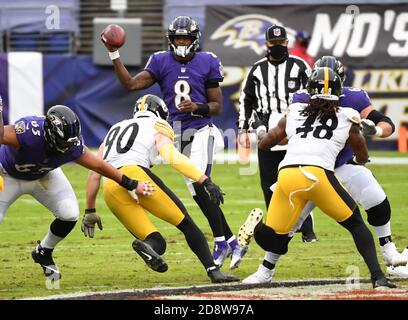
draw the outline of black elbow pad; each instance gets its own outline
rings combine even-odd
[[[376,110],[373,110],[368,114],[367,119],[368,119],[372,121],[376,124],[377,124],[380,122],[385,122],[389,124],[392,128],[392,132],[396,131],[395,130],[395,126],[391,119],[380,112]]]

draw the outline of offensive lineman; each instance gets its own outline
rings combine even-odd
[[[52,255],[55,246],[66,237],[74,227],[79,217],[79,210],[78,203],[73,189],[63,172],[59,167],[64,164],[73,161],[82,166],[95,171],[114,180],[119,189],[127,190],[139,193],[149,193],[151,187],[148,182],[142,183],[129,178],[110,165],[95,156],[83,143],[79,118],[71,109],[62,105],[56,105],[49,109],[46,116],[29,116],[18,119],[14,125],[8,125],[4,127],[4,135],[1,135],[0,158],[0,167],[5,186],[4,191],[0,193],[0,223],[8,207],[24,194],[29,194],[51,211],[55,217],[46,236],[38,244],[32,254],[32,259],[43,267],[44,275],[51,280],[57,280],[61,278],[61,274],[54,262]],[[0,121],[0,134],[3,129],[3,122]]]

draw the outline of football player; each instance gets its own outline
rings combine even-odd
[[[38,244],[32,254],[32,259],[42,266],[45,276],[53,280],[60,279],[61,275],[53,260],[52,253],[57,244],[65,238],[74,227],[79,217],[79,211],[78,202],[72,187],[59,166],[72,161],[112,179],[119,188],[142,194],[148,192],[151,188],[150,184],[131,179],[106,162],[96,157],[83,143],[79,117],[69,108],[62,105],[57,105],[50,108],[45,116],[27,116],[16,121],[14,125],[4,126],[4,133],[1,137],[0,156],[0,167],[5,186],[4,190],[0,195],[0,223],[3,218],[8,207],[24,194],[28,194],[32,196],[51,211],[55,217],[46,236]],[[3,129],[2,121],[0,123],[0,134]]]
[[[159,83],[165,102],[169,109],[169,121],[176,133],[176,140],[182,152],[196,165],[210,177],[215,148],[223,148],[223,140],[219,131],[212,122],[211,117],[220,115],[222,110],[222,95],[219,82],[223,82],[222,65],[219,59],[211,52],[198,52],[201,33],[198,24],[188,16],[179,16],[171,22],[167,32],[168,50],[154,53],[147,62],[144,70],[132,77],[121,61],[118,49],[104,42],[114,65],[116,74],[123,86],[129,90],[141,90],[151,87],[154,83]],[[228,254],[232,253],[230,269],[237,267],[248,248],[240,248],[229,226],[221,209],[210,200],[202,185],[190,179],[186,181],[188,188],[194,199],[208,220],[214,236],[214,247],[213,258],[217,265],[222,265]]]
[[[241,227],[238,237],[240,244],[247,244],[253,233],[258,244],[266,251],[282,255],[287,252],[290,235],[307,203],[312,202],[350,232],[358,250],[369,269],[374,288],[386,287],[393,288],[397,287],[386,279],[379,265],[372,235],[363,221],[356,203],[334,174],[334,169],[337,156],[347,142],[355,154],[353,161],[360,166],[369,161],[367,147],[359,129],[360,117],[358,112],[350,108],[339,107],[339,99],[342,93],[342,82],[336,72],[327,67],[314,69],[308,85],[308,92],[311,98],[305,102],[293,102],[288,110],[288,114],[279,121],[278,125],[267,133],[258,127],[259,147],[263,149],[270,148],[286,138],[288,139],[288,148],[284,160],[280,163],[278,181],[273,194],[265,224],[261,220],[262,213],[260,209],[252,211],[247,220]],[[247,283],[255,283],[250,281],[256,273],[243,281]],[[265,269],[262,264],[258,270]]]
[[[224,200],[221,189],[211,181],[209,177],[200,170],[186,157],[177,151],[173,145],[174,139],[174,131],[166,121],[168,115],[167,106],[159,97],[152,95],[146,95],[137,100],[134,111],[134,117],[113,125],[106,136],[99,150],[99,156],[117,168],[123,173],[135,179],[152,181],[155,190],[152,196],[139,196],[136,200],[111,180],[107,180],[104,185],[104,197],[105,201],[112,212],[135,238],[132,247],[139,254],[150,268],[158,272],[165,272],[168,268],[167,264],[162,257],[166,249],[166,242],[160,233],[151,221],[145,211],[149,211],[157,217],[174,225],[183,233],[190,248],[197,256],[205,268],[212,282],[227,282],[240,280],[236,277],[221,272],[214,262],[204,235],[188,214],[186,209],[182,203],[166,186],[160,179],[149,170],[158,154],[168,163],[185,176],[191,179],[201,186],[209,196],[210,201],[217,205]],[[96,173],[91,173],[88,180],[87,189],[87,209],[83,220],[82,229],[84,234],[93,237],[95,223],[99,223],[100,230],[102,227],[100,219],[96,212],[95,205],[96,197],[99,187],[100,175]]]

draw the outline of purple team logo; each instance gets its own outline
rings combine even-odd
[[[235,49],[238,49],[247,47],[254,51],[257,55],[262,56],[264,55],[266,50],[265,43],[265,31],[272,25],[284,25],[279,20],[264,15],[256,14],[250,14],[246,15],[242,15],[229,20],[216,29],[209,39],[214,40],[225,38],[223,45],[226,46],[230,46]],[[294,41],[296,32],[295,30],[285,26],[290,44]],[[275,28],[274,33],[278,32],[280,36],[280,30]]]

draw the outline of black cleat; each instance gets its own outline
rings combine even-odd
[[[156,252],[153,249],[150,245],[140,240],[136,239],[135,239],[132,244],[133,249],[134,249],[145,262],[151,269],[157,272],[163,273],[167,271],[168,270],[168,266],[167,264],[161,256]]]
[[[397,286],[391,282],[384,276],[382,276],[382,277],[376,280],[372,280],[374,290],[375,289],[381,290],[393,288],[397,288]]]
[[[212,283],[222,283],[239,281],[241,280],[237,277],[231,274],[223,273],[225,272],[220,271],[219,267],[217,266],[218,267],[213,267],[213,269],[209,270],[207,270],[207,273]]]
[[[52,255],[53,249],[50,249],[44,248],[40,245],[40,241],[37,241],[38,244],[36,248],[32,251],[31,256],[32,254],[32,258],[36,263],[40,264],[43,269],[44,275],[51,280],[57,280],[61,279],[61,274],[58,268],[53,260]]]
[[[308,243],[317,242],[318,240],[315,233],[313,231],[311,232],[302,234],[302,241],[306,243]]]

